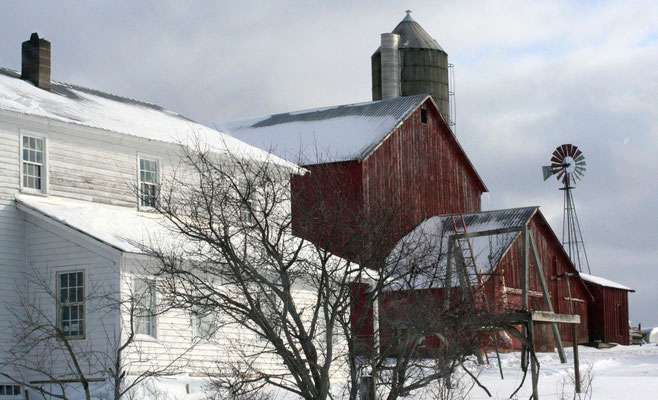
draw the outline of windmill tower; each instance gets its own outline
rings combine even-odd
[[[564,144],[557,147],[552,154],[551,161],[551,166],[542,166],[544,181],[555,175],[557,179],[563,183],[563,187],[559,188],[564,192],[564,207],[562,237],[562,243],[573,263],[580,272],[584,272],[591,273],[582,235],[576,211],[572,192],[575,187],[575,183],[582,178],[586,169],[586,165],[585,158],[581,151],[575,145],[569,144]]]

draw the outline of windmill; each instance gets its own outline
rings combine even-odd
[[[552,154],[551,160],[551,166],[542,166],[544,181],[548,180],[551,176],[555,175],[558,181],[562,181],[563,187],[559,189],[564,191],[564,207],[563,222],[562,243],[573,263],[580,272],[584,272],[591,273],[573,198],[572,190],[575,188],[576,181],[581,180],[584,175],[586,163],[585,158],[581,151],[575,145],[569,144],[564,144],[557,147]]]

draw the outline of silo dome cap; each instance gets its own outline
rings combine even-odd
[[[437,41],[430,36],[411,16],[411,10],[407,10],[406,15],[403,19],[392,32],[400,35],[400,48],[409,48],[434,49],[444,51]]]

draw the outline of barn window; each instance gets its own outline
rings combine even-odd
[[[133,284],[133,297],[135,313],[135,333],[156,338],[156,309],[155,286],[155,281],[151,279],[135,278]]]
[[[63,272],[57,274],[58,290],[58,326],[61,330],[64,336],[68,338],[84,338],[85,326],[84,281],[84,273],[81,271]]]
[[[46,179],[46,139],[41,137],[22,135],[21,142],[22,165],[20,173],[21,175],[21,189],[46,193],[46,188],[47,184]]]
[[[425,124],[429,123],[428,122],[427,110],[426,107],[421,107],[420,111],[420,115],[421,123]]]
[[[139,175],[139,206],[145,208],[151,208],[155,207],[159,192],[159,161],[154,158],[148,158],[140,156],[138,159]]]
[[[18,396],[21,394],[21,390],[20,385],[12,384],[0,384],[0,396]]]

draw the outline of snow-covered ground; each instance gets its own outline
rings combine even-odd
[[[658,398],[658,345],[653,344],[641,346],[618,346],[613,348],[600,350],[583,346],[579,346],[579,354],[581,375],[586,380],[590,374],[592,382],[592,399],[599,400],[652,399]],[[568,364],[560,364],[557,353],[541,353],[537,356],[540,362],[539,395],[542,400],[565,399],[573,399],[573,355],[572,348],[567,348]],[[490,354],[490,364],[485,367],[480,376],[480,380],[491,392],[494,399],[507,399],[521,381],[520,353],[501,354],[504,376],[504,380],[500,379],[497,363],[494,355]],[[529,372],[525,384],[516,397],[520,399],[527,399],[531,394],[530,375]],[[470,394],[470,399],[487,399],[489,398],[480,388],[474,388]]]
[[[651,344],[642,346],[619,346],[609,349],[598,350],[590,347],[580,346],[581,375],[585,384],[591,378],[591,398],[584,393],[575,399],[612,400],[621,400],[632,399],[645,400],[658,398],[658,345]],[[479,376],[480,381],[488,388],[493,397],[488,397],[486,393],[475,385],[468,394],[467,399],[493,399],[498,400],[509,399],[510,395],[521,382],[520,353],[501,354],[504,377],[501,381],[495,354],[489,354],[490,364],[483,366]],[[557,353],[540,353],[538,357],[540,364],[539,395],[541,400],[559,400],[574,399],[573,390],[573,361],[571,348],[567,348],[568,364],[560,364]],[[210,398],[204,391],[206,381],[202,378],[180,375],[152,380],[135,391],[132,398],[155,400],[171,399],[182,400],[201,400]],[[513,399],[529,399],[531,391],[530,376],[529,372],[524,385]],[[106,399],[110,386],[102,385],[95,388],[94,397],[98,399]],[[293,400],[294,396],[279,392],[272,395],[272,400]],[[430,399],[427,393],[416,393],[406,399]],[[471,386],[468,377],[463,377],[461,382],[463,386]],[[84,399],[83,393],[77,393],[70,397],[76,399]]]

